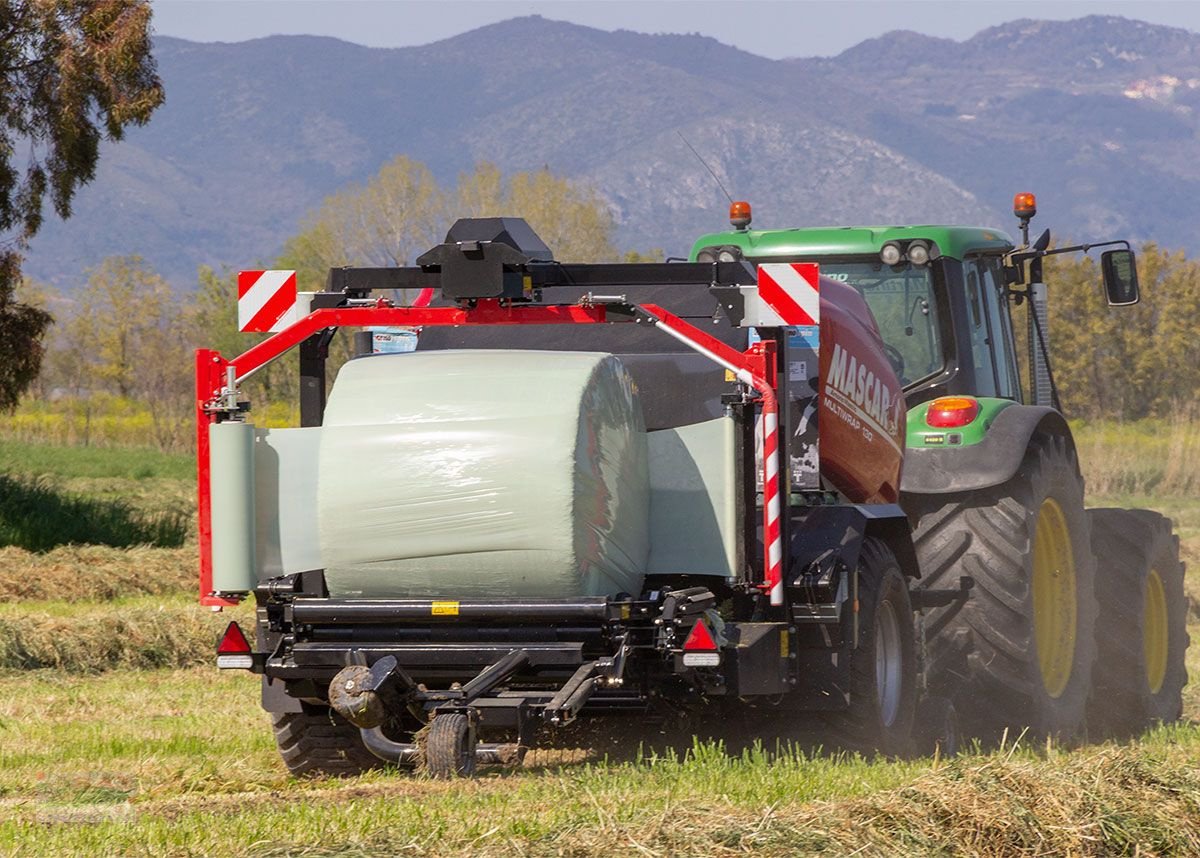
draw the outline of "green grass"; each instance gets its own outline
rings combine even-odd
[[[195,482],[195,460],[193,455],[164,453],[152,448],[106,448],[39,444],[0,439],[0,473],[10,472],[71,478],[169,479]]]
[[[189,532],[190,516],[174,509],[151,514],[141,513],[120,499],[101,499],[71,494],[53,486],[44,478],[23,479],[0,475],[0,546],[13,545],[35,552],[48,551],[60,545],[75,544],[95,544],[122,547],[141,545],[177,547],[183,544]]]
[[[200,668],[186,671],[118,672],[91,677],[64,677],[46,672],[0,677],[0,852],[16,855],[137,855],[598,854],[809,854],[824,849],[840,854],[927,854],[949,850],[972,854],[1133,854],[1191,854],[1200,846],[1200,730],[1192,726],[1158,730],[1133,744],[1093,746],[1074,751],[1020,747],[954,760],[877,761],[753,750],[730,756],[707,744],[681,758],[534,767],[514,773],[491,772],[474,782],[445,783],[387,771],[347,780],[291,780],[278,760],[252,677]]]

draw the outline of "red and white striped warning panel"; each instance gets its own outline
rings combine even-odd
[[[264,271],[241,271],[238,277],[238,330],[245,332],[280,332],[308,313],[307,293],[298,293],[297,288],[296,272],[291,270],[268,270]]]
[[[758,265],[758,285],[744,290],[744,326],[774,327],[812,325],[819,324],[820,309],[819,292],[819,267],[817,263],[767,263]]]

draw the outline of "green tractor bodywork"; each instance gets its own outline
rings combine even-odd
[[[849,282],[861,290],[879,324],[883,338],[904,387],[908,410],[907,451],[902,488],[907,492],[936,493],[982,488],[1004,482],[1016,472],[1035,431],[1064,436],[1071,445],[1069,428],[1053,404],[1053,394],[1030,397],[1021,389],[1011,307],[1024,301],[1025,292],[1012,286],[1025,280],[1025,263],[1015,242],[1003,230],[926,224],[922,226],[879,226],[726,231],[702,236],[693,244],[690,260],[813,261],[820,263],[822,275]],[[928,426],[925,420],[928,402],[946,396],[977,396],[980,411],[971,424],[949,430]],[[919,265],[906,260],[911,248],[923,244],[929,260]],[[883,263],[881,253],[889,244],[897,248],[901,259],[894,266]],[[1030,324],[1031,342],[1037,335]]]

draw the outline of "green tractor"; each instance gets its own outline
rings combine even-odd
[[[924,629],[927,695],[952,701],[965,733],[990,738],[1027,729],[1041,736],[1125,735],[1180,718],[1188,640],[1180,547],[1169,520],[1147,510],[1085,509],[1084,484],[1071,431],[1060,407],[1047,347],[1047,289],[1041,271],[1046,255],[1102,248],[1101,265],[1109,305],[1122,307],[1139,301],[1134,253],[1124,241],[1050,249],[1049,230],[1030,243],[1028,226],[1037,209],[1033,194],[1018,194],[1013,203],[1023,236],[1020,246],[1000,230],[949,226],[902,226],[750,230],[750,205],[736,202],[731,209],[732,230],[700,237],[690,254],[693,261],[818,262],[822,276],[849,283],[861,293],[878,323],[887,353],[904,387],[908,429],[900,501],[912,523],[920,576],[913,584],[912,601]],[[1013,307],[1024,308],[1028,357],[1026,385],[1019,370]],[[837,411],[821,411],[820,419],[838,419]]]

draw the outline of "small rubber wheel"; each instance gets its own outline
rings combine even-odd
[[[937,755],[943,757],[957,756],[960,751],[960,731],[957,712],[952,701],[948,698],[937,696],[931,696],[923,699],[918,707],[916,738],[919,752],[926,755]]]
[[[425,755],[427,771],[433,778],[444,779],[473,776],[476,766],[476,733],[467,715],[460,713],[447,713],[434,716],[426,740]]]

